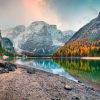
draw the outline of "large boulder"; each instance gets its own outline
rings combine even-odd
[[[16,65],[11,63],[6,62],[4,63],[0,63],[0,74],[4,73],[8,73],[10,71],[14,71],[18,68],[17,67]]]

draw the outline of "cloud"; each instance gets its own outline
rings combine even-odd
[[[58,17],[54,11],[52,11],[49,9],[48,8],[46,5],[45,1],[43,0],[23,0],[23,5],[24,3],[23,7],[24,6],[23,12],[24,10],[24,14],[26,18],[25,19],[27,19],[27,18],[30,19],[30,17],[32,21],[32,19],[35,20],[44,20],[51,23],[53,22],[57,22],[58,18]]]
[[[22,24],[26,26],[27,26],[33,22],[36,21],[44,21],[50,24],[54,24],[58,26],[58,28],[63,30],[67,30],[71,29],[76,31],[77,30],[91,20],[91,19],[96,17],[97,16],[97,12],[100,11],[100,7],[99,5],[100,1],[96,0],[0,0],[0,28],[6,28],[13,27],[17,25]],[[83,18],[86,17],[85,19]]]
[[[1,18],[0,19],[0,23],[2,23],[1,27],[4,26],[2,27],[6,28],[10,26],[12,27],[16,25],[21,24],[28,25],[34,21],[38,21],[40,20],[45,21],[50,24],[55,24],[59,26],[59,28],[62,28],[62,24],[60,20],[58,19],[60,19],[59,16],[56,11],[52,9],[52,10],[49,8],[47,2],[44,1],[46,0],[0,0],[0,5],[2,2],[3,6],[0,7],[1,11],[0,9],[0,14]]]

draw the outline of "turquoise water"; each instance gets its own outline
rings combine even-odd
[[[27,66],[28,67],[30,67],[42,70],[48,72],[55,74],[57,74],[61,76],[63,76],[67,78],[72,80],[77,81],[72,75],[67,72],[58,64],[51,59],[18,59],[18,61],[17,59],[15,63]]]
[[[14,61],[16,62],[15,63],[27,66],[27,67],[31,67],[42,70],[53,73],[53,74],[57,74],[61,76],[63,76],[69,79],[73,80],[77,82],[77,79],[81,79],[83,81],[87,82],[89,84],[93,85],[95,87],[100,89],[100,60],[90,60],[74,59],[18,59]]]

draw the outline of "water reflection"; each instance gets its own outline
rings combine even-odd
[[[64,70],[60,65],[56,63],[51,59],[19,59],[15,61],[15,63],[23,65],[30,67],[31,67],[42,70],[56,74],[61,75],[59,76],[64,76],[69,79],[76,81],[77,81],[74,77]]]
[[[74,59],[55,59],[54,61],[58,64],[63,68],[64,68],[65,71],[70,72],[70,73],[83,78],[89,79],[95,82],[100,82],[100,61],[92,60],[88,60]]]
[[[97,86],[100,90],[100,61],[98,60],[89,60],[75,59],[54,59],[53,61],[60,65],[66,72],[68,72],[76,77],[77,77],[88,83],[89,83],[95,86],[96,88]]]
[[[58,75],[63,76],[67,78],[72,80],[77,81],[76,79],[78,78],[94,86],[95,87],[100,89],[100,60],[90,60],[74,59],[52,59],[54,60],[50,59],[21,59],[23,58],[20,59],[10,60],[18,64],[24,65],[28,67],[31,67],[43,70],[49,72],[56,74],[60,74]]]

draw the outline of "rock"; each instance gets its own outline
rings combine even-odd
[[[83,84],[82,81],[78,80],[78,84],[79,82],[81,86],[85,86],[84,82]]]
[[[64,89],[68,90],[72,90],[72,87],[68,85],[66,85],[65,84]]]
[[[31,74],[35,74],[35,69],[32,68],[28,68],[27,71],[27,73]]]
[[[0,69],[0,74],[5,73],[9,73],[8,69],[2,69],[1,71]]]
[[[47,75],[50,77],[54,76],[50,73]]]
[[[78,83],[82,83],[79,79],[78,82]]]
[[[73,95],[72,100],[80,100],[78,97],[74,96]]]
[[[10,57],[5,55],[4,54],[3,59],[8,59]]]
[[[85,86],[85,84],[83,83],[80,84],[83,86]]]
[[[16,65],[11,63],[7,63],[6,61],[5,66],[9,71],[15,71],[15,69],[17,69]]]
[[[9,70],[7,69],[4,70],[6,71],[4,72],[9,73]]]
[[[2,63],[0,63],[0,67],[6,68],[4,67],[6,66]]]
[[[58,98],[51,98],[51,100],[61,100]]]
[[[91,86],[91,90],[95,91],[96,90],[92,87]]]
[[[15,69],[17,69],[16,65],[11,63],[5,62],[7,63],[0,63],[0,68],[1,66],[0,70],[0,74],[5,73],[9,73],[9,71],[15,71]]]

